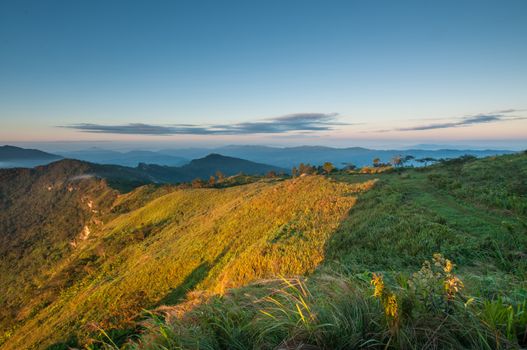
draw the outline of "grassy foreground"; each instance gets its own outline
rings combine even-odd
[[[221,294],[195,291],[188,293],[186,301],[175,306],[161,307],[146,315],[137,334],[122,345],[112,341],[110,334],[104,334],[92,347],[136,349],[352,349],[356,348],[401,349],[514,349],[527,347],[527,188],[527,155],[521,154],[478,160],[469,158],[451,161],[424,169],[407,169],[379,174],[337,173],[330,176],[339,182],[358,183],[374,179],[378,181],[374,188],[360,195],[357,203],[326,245],[325,259],[310,277],[293,277],[265,280]]]
[[[299,278],[265,281],[237,290],[233,290],[226,295],[206,298],[199,295],[189,296],[199,300],[200,305],[194,308],[192,300],[186,305],[161,308],[144,323],[145,331],[139,338],[123,347],[127,349],[346,349],[366,348],[421,349],[425,348],[458,349],[480,349],[517,348],[525,335],[526,310],[525,302],[512,307],[500,300],[491,301],[465,296],[462,291],[463,282],[447,268],[448,261],[437,254],[431,262],[427,261],[420,270],[411,275],[397,274],[391,283],[386,282],[381,274],[375,274],[372,287],[368,275],[342,276],[320,274],[309,280]],[[118,349],[117,345],[107,338],[102,347],[109,349]]]

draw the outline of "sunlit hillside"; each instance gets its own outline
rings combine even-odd
[[[341,183],[361,183],[375,179],[377,183],[371,190],[362,194],[346,219],[339,225],[326,246],[325,261],[308,277],[288,278],[280,277],[255,283],[217,295],[190,293],[181,305],[156,308],[130,340],[122,345],[119,337],[101,333],[97,345],[105,348],[146,349],[351,349],[359,348],[392,349],[517,349],[527,347],[527,187],[527,153],[478,160],[467,157],[420,169],[402,169],[376,174],[340,172],[330,176]]]
[[[20,267],[25,277],[19,280],[16,274],[1,282],[32,292],[19,294],[14,288],[3,286],[13,316],[4,315],[4,323],[12,326],[2,335],[3,349],[16,349],[32,347],[43,348],[57,342],[86,343],[91,335],[98,334],[98,329],[132,331],[142,309],[181,302],[189,290],[198,289],[221,295],[228,288],[241,286],[258,279],[280,276],[302,275],[313,271],[324,259],[327,241],[338,227],[356,201],[356,195],[373,187],[374,181],[351,184],[333,181],[322,176],[305,176],[289,180],[267,179],[250,184],[225,188],[177,189],[170,187],[142,187],[130,193],[113,197],[113,202],[98,200],[101,195],[112,190],[103,188],[93,193],[85,192],[78,198],[89,219],[71,223],[70,228],[77,227],[76,236],[67,235],[58,240],[51,231],[49,241],[61,241],[60,256],[49,261],[39,255],[39,246],[22,251],[36,261],[47,261],[45,269]],[[64,197],[83,190],[83,184],[93,184],[94,179],[81,179],[76,182],[63,182],[47,183],[43,174],[34,187],[48,196],[57,191]],[[55,209],[63,212],[71,203]],[[65,227],[55,226],[58,231]]]

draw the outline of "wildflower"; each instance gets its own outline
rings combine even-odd
[[[464,286],[462,282],[458,277],[454,276],[449,276],[451,277],[446,278],[444,282],[444,284],[445,290],[449,298],[451,298],[455,296]]]
[[[385,302],[385,314],[391,317],[396,319],[398,311],[398,307],[397,300],[395,294],[391,293],[387,298]]]
[[[384,283],[382,275],[380,274],[373,273],[373,277],[372,278],[371,283],[375,288],[373,296],[378,298],[382,297],[384,289]]]
[[[445,260],[444,270],[446,273],[450,273],[452,270],[454,266],[454,264],[448,259]]]

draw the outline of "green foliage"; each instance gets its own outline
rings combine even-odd
[[[527,175],[527,158],[523,155],[513,155],[496,158],[465,162],[455,166],[438,165],[424,169],[405,169],[400,175],[395,173],[385,173],[370,176],[381,179],[372,191],[364,193],[345,221],[333,236],[328,246],[328,262],[335,261],[355,271],[393,269],[405,269],[425,260],[435,252],[441,252],[459,262],[470,274],[470,278],[478,279],[482,276],[492,276],[493,281],[512,279],[523,280],[527,269],[527,265],[522,252],[527,251],[527,238],[523,233],[526,227],[526,217],[518,211],[512,216],[510,210],[493,205],[491,201],[482,201],[489,189],[508,188]],[[446,188],[438,186],[430,180],[438,176],[455,181],[465,190],[461,192],[450,187]],[[506,289],[497,282],[483,287],[489,296]],[[501,191],[497,196],[503,201],[520,196],[519,192]],[[342,175],[335,177],[342,181],[354,181],[360,175]],[[465,172],[466,167],[477,169],[474,174]],[[517,171],[500,171],[508,167]],[[364,181],[364,174],[359,180]]]

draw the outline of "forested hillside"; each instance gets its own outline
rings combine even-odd
[[[527,153],[479,159],[465,157],[422,168],[387,168],[371,175],[357,170],[328,171],[329,175],[302,175],[297,177],[249,178],[240,183],[211,184],[206,188],[183,188],[161,185],[146,185],[121,195],[103,180],[80,176],[86,163],[59,162],[50,174],[48,168],[17,173],[17,181],[9,171],[2,172],[1,202],[2,208],[1,303],[2,349],[67,349],[71,347],[151,349],[342,349],[367,347],[403,349],[414,348],[519,348],[527,344],[527,254]]]

